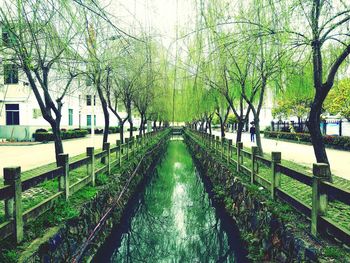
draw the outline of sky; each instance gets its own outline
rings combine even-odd
[[[113,16],[113,21],[117,26],[133,35],[137,34],[136,30],[140,29],[140,26],[144,30],[151,28],[152,35],[162,42],[164,46],[169,47],[176,40],[176,25],[181,33],[185,29],[189,30],[194,27],[195,21],[195,0],[102,0],[103,5],[107,6],[106,10]]]

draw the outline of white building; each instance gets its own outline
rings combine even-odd
[[[32,140],[32,135],[38,128],[50,129],[50,125],[42,116],[39,105],[24,73],[10,62],[9,58],[14,57],[6,47],[11,44],[10,34],[0,26],[0,103],[0,140],[28,141]],[[82,80],[75,79],[72,84],[72,87],[63,98],[61,129],[90,128],[93,120],[95,128],[104,128],[104,117],[101,105],[98,96],[94,95],[92,88],[87,88],[84,80],[84,85],[80,85]],[[62,83],[56,82],[50,83],[50,92],[53,100],[61,96],[62,88]],[[118,126],[118,120],[111,111],[110,114],[110,126]],[[55,72],[51,70],[49,81],[55,78]],[[139,126],[139,120],[135,118],[134,125]],[[123,117],[127,113],[121,113]],[[129,124],[125,122],[125,127]]]

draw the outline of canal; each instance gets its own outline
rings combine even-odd
[[[121,222],[123,226],[116,230],[108,239],[106,243],[97,254],[94,260],[96,262],[243,262],[240,251],[237,231],[231,231],[235,227],[222,222],[220,209],[215,209],[207,192],[204,184],[194,165],[192,158],[183,141],[170,141],[165,158],[158,166],[155,173],[142,192],[133,202],[128,214]]]

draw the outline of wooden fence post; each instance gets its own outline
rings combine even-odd
[[[92,186],[95,186],[95,162],[94,147],[87,147],[86,152],[87,156],[89,157],[89,161],[87,165],[87,172],[91,179],[91,182]]]
[[[119,155],[118,153],[119,159],[119,166],[123,165],[122,164],[122,154],[123,150],[122,152],[123,145],[120,140],[119,150],[118,148],[119,152]]]
[[[107,166],[107,175],[110,175],[111,170],[110,159],[110,144],[111,143],[108,142],[104,143],[103,148],[103,150],[107,151],[107,155],[105,159],[106,160],[105,163]]]
[[[271,197],[274,201],[275,197],[275,189],[276,187],[280,187],[280,175],[276,168],[277,168],[277,164],[281,163],[281,152],[272,152],[271,155],[271,169],[272,173],[271,182]]]
[[[237,170],[238,174],[240,171],[240,167],[242,163],[243,159],[242,156],[243,158],[241,151],[243,148],[243,142],[237,142]]]
[[[121,142],[120,140],[116,140],[116,161],[120,164],[118,165],[122,164],[120,162],[120,156],[121,152],[120,150],[121,146]]]
[[[63,168],[63,175],[59,177],[59,191],[64,191],[65,199],[68,200],[69,196],[69,155],[67,154],[59,154],[58,157],[58,166],[64,167]]]
[[[13,219],[14,213],[14,195],[11,195],[13,196],[9,198],[4,200],[5,210],[5,218],[6,220],[10,220]],[[7,186],[13,187],[14,181],[12,173],[13,173],[12,168],[5,168],[3,169],[4,179],[4,185]]]
[[[252,165],[251,172],[251,184],[254,184],[255,182],[255,175],[258,171],[257,170],[257,166],[256,155],[258,154],[259,150],[260,149],[256,146],[252,146],[251,149],[251,161]]]
[[[13,197],[12,201],[8,202],[5,210],[7,214],[6,216],[14,219],[15,239],[18,245],[23,239],[23,219],[22,196],[21,172],[21,167],[9,167],[4,169],[4,181],[5,185],[10,185],[12,189],[11,194]]]
[[[229,166],[231,157],[232,143],[232,139],[230,139],[228,140],[227,149],[227,163]]]
[[[329,171],[329,167],[328,164],[324,163],[314,163],[313,166],[313,171],[312,194],[312,200],[311,223],[311,231],[312,235],[316,237],[319,229],[319,216],[325,213],[327,207],[328,199],[327,195],[320,190],[320,183],[326,179]]]
[[[127,138],[125,139],[126,145],[126,150],[127,160],[129,160],[129,138]]]

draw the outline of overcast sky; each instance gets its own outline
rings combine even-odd
[[[186,28],[188,29],[193,28],[195,19],[195,0],[103,0],[102,3],[107,6],[106,10],[114,17],[115,24],[123,30],[132,34],[136,34],[139,29],[147,30],[147,28],[151,28],[152,35],[157,35],[167,48],[176,38],[176,27],[177,23],[180,32]]]

